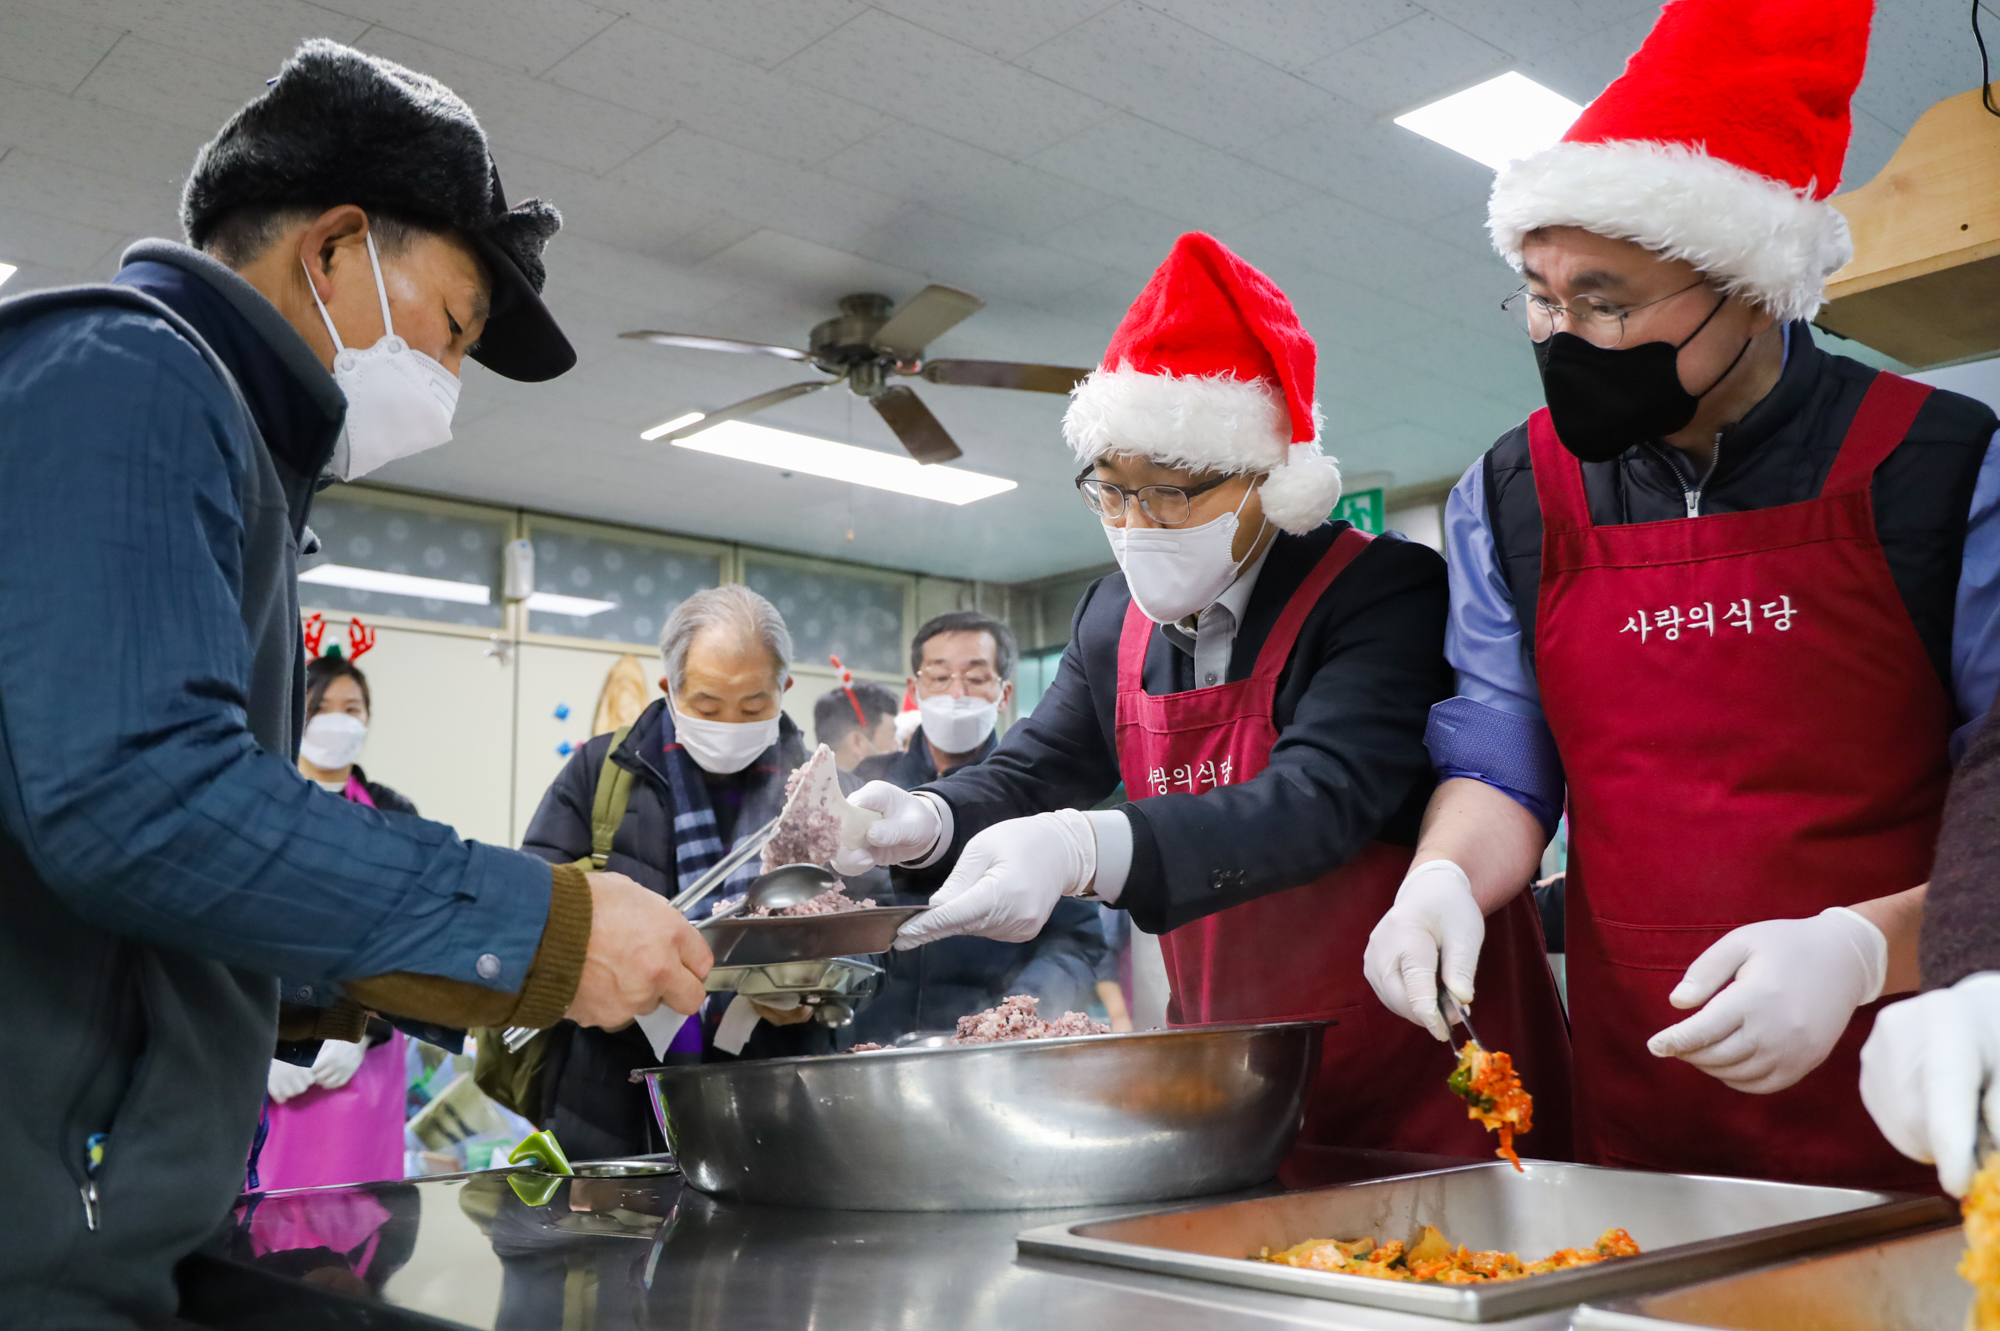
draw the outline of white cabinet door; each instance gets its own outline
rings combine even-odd
[[[524,642],[518,649],[519,688],[516,721],[518,744],[515,763],[514,833],[517,843],[523,837],[543,796],[569,759],[562,746],[579,747],[591,737],[594,712],[607,675],[622,652],[618,651]],[[649,697],[659,697],[657,656],[642,656],[639,661],[649,680]]]
[[[423,817],[449,824],[465,838],[500,845],[511,845],[509,794],[514,739],[506,719],[513,713],[514,668],[486,655],[487,640],[393,627],[378,627],[375,646],[356,662],[368,678],[373,706],[368,737],[359,760],[369,776],[409,796]],[[327,642],[346,642],[347,622],[328,617]]]

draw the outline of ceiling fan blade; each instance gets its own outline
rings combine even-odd
[[[741,419],[781,403],[841,383],[841,378],[788,385],[704,414],[702,418],[661,437],[664,442],[673,443],[726,422]]]
[[[812,360],[810,353],[791,348],[701,335],[684,334],[654,330],[635,330],[619,334],[622,339],[647,341],[666,346],[703,350],[766,355],[803,362]]]
[[[949,461],[961,456],[961,451],[924,403],[909,388],[897,386],[886,389],[872,400],[872,404],[909,453],[918,463],[927,465]]]
[[[878,349],[910,358],[918,356],[934,339],[984,307],[985,302],[977,297],[949,287],[933,284],[926,287],[904,304],[874,336],[871,343]]]
[[[924,379],[940,384],[1014,389],[1066,395],[1092,372],[1088,369],[1010,362],[967,360],[938,360],[926,363],[921,373]]]

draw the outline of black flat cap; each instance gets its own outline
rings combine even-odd
[[[562,223],[555,208],[534,198],[509,208],[482,129],[468,105],[438,80],[328,40],[303,43],[262,96],[239,110],[199,152],[182,196],[182,222],[191,244],[203,246],[223,217],[248,205],[328,209],[345,203],[465,235],[493,278],[492,312],[472,358],[511,380],[536,382],[554,378],[575,365],[575,352],[540,297],[545,278],[542,249]]]

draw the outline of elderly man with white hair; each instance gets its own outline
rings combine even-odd
[[[661,637],[664,699],[651,704],[626,732],[596,736],[574,753],[543,799],[526,833],[523,849],[560,864],[591,855],[593,807],[600,781],[615,768],[632,774],[630,796],[604,865],[669,898],[689,886],[744,837],[771,820],[782,806],[785,778],[808,754],[800,730],[781,708],[790,686],[791,636],[776,608],[752,590],[732,584],[696,593],[674,608]],[[554,1131],[575,1159],[635,1154],[659,1147],[646,1092],[628,1081],[629,1071],[661,1062],[637,1026],[609,1032],[562,1023],[556,1030],[531,1118]],[[712,995],[702,1022],[682,1026],[666,1061],[786,1056],[833,1051],[834,1034],[798,1010],[755,1009],[760,1019],[746,1042],[734,1051],[716,1048],[717,1026],[734,995]],[[758,871],[754,857],[690,915],[699,920]]]

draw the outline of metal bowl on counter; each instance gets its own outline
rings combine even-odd
[[[703,1191],[734,1201],[829,1209],[879,1211],[1009,1210],[1156,1201],[1236,1190],[1271,1179],[1301,1128],[1305,1095],[1320,1063],[1323,1021],[1196,1028],[985,1045],[890,1049],[860,1053],[640,1070],[662,1129],[688,1181]]]

